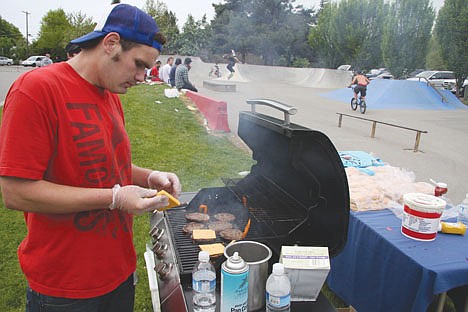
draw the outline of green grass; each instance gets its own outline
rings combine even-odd
[[[195,191],[205,187],[222,186],[222,178],[236,178],[238,172],[251,169],[252,161],[249,153],[236,147],[225,135],[210,135],[199,122],[200,117],[188,108],[182,99],[166,99],[163,94],[164,86],[139,85],[129,90],[128,94],[122,96],[127,128],[131,140],[133,155],[133,162],[140,166],[177,173],[181,181],[183,191]],[[0,277],[0,312],[24,311],[26,280],[20,269],[16,252],[19,244],[27,233],[22,213],[5,209],[2,202],[0,206]],[[137,269],[139,280],[136,290],[135,312],[152,311],[151,301],[144,259],[145,244],[149,241],[149,218],[145,216],[135,217],[134,228],[134,241],[138,257]],[[156,101],[163,102],[159,105]]]

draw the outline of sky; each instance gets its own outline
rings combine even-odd
[[[101,17],[102,11],[102,7],[110,4],[112,0],[18,0],[14,0],[6,5],[2,5],[0,9],[0,17],[16,26],[25,37],[26,35],[26,16],[28,16],[28,32],[32,35],[32,39],[36,38],[40,28],[40,23],[43,17],[49,10],[53,10],[61,8],[67,13],[75,13],[80,12],[93,19],[96,23]],[[214,17],[214,10],[211,3],[218,4],[224,2],[221,0],[165,0],[169,10],[175,13],[180,28],[184,23],[190,13],[196,20],[200,20],[205,13],[209,21]],[[319,7],[320,0],[296,0],[294,4],[301,4],[308,8]],[[141,8],[145,6],[146,0],[123,0],[120,2],[131,4]],[[435,8],[438,9],[443,5],[443,0],[432,0]],[[23,13],[28,11],[30,14]]]

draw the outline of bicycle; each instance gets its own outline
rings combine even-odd
[[[222,76],[218,65],[217,63],[216,65],[214,65],[211,69],[209,73],[209,77],[212,78],[214,77],[219,78]]]
[[[360,111],[363,115],[366,111],[366,103],[364,99],[363,99],[361,95],[360,95],[358,100],[353,96],[351,100],[351,106],[352,110],[357,110],[358,105],[360,107]],[[354,89],[353,87],[353,91],[354,93]]]

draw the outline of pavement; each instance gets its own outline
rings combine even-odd
[[[228,121],[232,136],[236,136],[239,111],[250,110],[247,99],[258,98],[272,99],[298,108],[298,114],[291,116],[291,122],[299,124],[324,133],[330,138],[338,151],[351,150],[360,150],[374,154],[390,165],[406,169],[415,173],[416,181],[429,182],[429,178],[449,184],[447,196],[454,205],[460,203],[468,192],[468,109],[454,102],[449,108],[442,108],[448,104],[441,101],[432,103],[427,89],[416,92],[411,88],[388,85],[378,85],[382,82],[372,82],[369,88],[368,106],[365,116],[350,109],[349,101],[353,92],[346,87],[351,79],[350,72],[325,69],[305,69],[239,64],[235,66],[236,73],[228,82],[236,84],[236,92],[219,92],[203,88],[203,81],[209,79],[208,74],[214,63],[205,63],[196,57],[191,57],[193,61],[189,77],[199,90],[200,94],[218,100],[227,102],[228,114]],[[429,131],[421,136],[420,152],[413,152],[416,132],[377,124],[375,138],[370,137],[372,122],[344,117],[342,127],[338,128],[338,112],[363,117],[412,128]],[[284,114],[271,108],[257,106],[257,111],[282,119]],[[4,88],[11,74],[4,74],[3,67],[0,71],[0,85]],[[228,72],[225,64],[219,64],[223,77],[216,79],[221,83],[227,79]],[[418,105],[401,104],[401,94],[408,99],[417,99]],[[161,56],[160,60],[164,64],[167,56]],[[377,94],[376,99],[372,99],[371,93]],[[0,100],[5,96],[1,89]],[[7,75],[7,80],[2,79]]]
[[[294,69],[242,64],[235,64],[236,73],[228,82],[236,84],[236,92],[219,92],[203,88],[203,81],[209,79],[208,74],[214,64],[202,62],[199,58],[192,57],[193,62],[189,77],[201,94],[214,99],[227,102],[229,126],[233,136],[237,134],[238,115],[240,111],[251,109],[245,100],[253,98],[263,98],[275,100],[298,108],[298,113],[290,117],[292,122],[323,132],[330,138],[338,151],[359,150],[374,154],[390,165],[414,172],[417,181],[429,182],[429,179],[449,184],[447,196],[454,205],[460,203],[468,192],[468,109],[450,94],[445,94],[452,101],[448,104],[440,99],[434,99],[434,91],[418,82],[416,88],[412,81],[409,89],[406,81],[373,81],[369,87],[368,106],[365,115],[351,110],[349,103],[353,91],[347,87],[351,78],[349,72],[326,69]],[[342,127],[338,128],[338,118],[337,111],[353,115],[426,131],[421,137],[419,152],[413,152],[416,132],[378,124],[376,129],[375,138],[370,137],[372,122],[344,117]],[[283,118],[283,114],[271,108],[257,106],[257,111],[279,118]],[[217,79],[220,83],[227,78],[226,64],[219,64],[223,77]],[[341,97],[332,94],[335,92],[342,93]],[[376,96],[375,100],[371,97],[372,92]]]

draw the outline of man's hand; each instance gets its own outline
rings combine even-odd
[[[156,196],[157,190],[148,189],[133,185],[129,185],[121,187],[117,184],[113,189],[113,199],[112,204],[108,207],[111,209],[119,209],[132,214],[140,215],[146,212],[153,211],[159,208],[163,208],[169,205],[169,200],[167,196]]]
[[[148,177],[148,185],[150,189],[165,190],[173,196],[177,198],[179,197],[181,190],[181,185],[179,179],[176,174],[168,172],[153,171]]]

